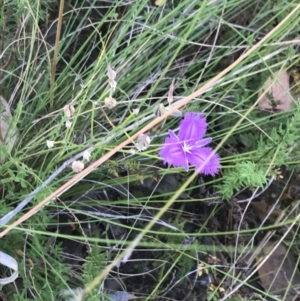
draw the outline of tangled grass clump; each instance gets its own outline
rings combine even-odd
[[[263,110],[258,106],[261,90],[266,79],[280,71],[297,67],[299,58],[297,25],[300,6],[297,2],[232,0],[228,1],[166,1],[156,5],[146,0],[129,2],[115,1],[73,2],[61,0],[58,7],[55,2],[30,0],[25,3],[4,2],[0,14],[0,75],[1,95],[9,109],[0,116],[10,125],[6,134],[1,126],[1,204],[0,208],[1,244],[0,250],[18,263],[18,278],[4,283],[0,297],[4,300],[82,300],[98,300],[104,296],[113,301],[124,301],[132,298],[188,300],[224,300],[232,296],[249,300],[254,293],[273,299],[276,290],[254,286],[248,280],[258,271],[251,261],[245,263],[248,274],[240,272],[239,265],[247,252],[256,244],[259,248],[264,235],[277,239],[275,230],[269,233],[268,217],[258,221],[247,214],[254,199],[260,201],[270,185],[285,181],[277,201],[289,194],[289,203],[281,215],[280,226],[295,224],[298,218],[297,214],[291,219],[288,209],[296,212],[295,198],[287,187],[299,168],[299,113],[298,94],[291,89],[291,110],[281,111],[274,105],[272,110]],[[12,272],[0,263],[0,281],[10,276]],[[294,227],[287,230],[296,242],[298,234]],[[286,288],[280,295],[290,294],[290,289]]]

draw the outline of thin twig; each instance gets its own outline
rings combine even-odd
[[[50,83],[50,87],[53,88],[55,82],[56,66],[58,53],[59,47],[59,43],[62,25],[64,4],[64,0],[61,0],[60,3],[59,13],[58,20],[56,36],[55,44],[54,49],[53,61],[51,73]],[[53,94],[51,97],[50,104],[50,108],[51,110],[54,104],[54,98]]]

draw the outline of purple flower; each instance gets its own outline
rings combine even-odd
[[[213,175],[217,174],[221,166],[220,163],[219,155],[213,153],[213,149],[205,146],[211,142],[213,138],[203,138],[207,129],[207,123],[205,117],[200,113],[187,112],[180,124],[178,136],[171,130],[169,130],[169,137],[166,138],[164,144],[159,153],[165,164],[173,165],[175,167],[183,167],[187,172],[189,169],[189,164],[193,165],[199,173],[202,173],[206,175]]]

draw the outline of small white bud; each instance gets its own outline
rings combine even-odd
[[[86,150],[87,151],[84,151],[83,155],[83,159],[89,162],[90,161],[90,157],[91,155],[90,151]]]
[[[70,103],[64,106],[64,113],[65,115],[68,119],[74,115],[75,111],[75,110],[74,106]]]
[[[107,75],[109,79],[114,80],[116,76],[116,72],[112,69],[110,65],[108,65],[107,68]]]
[[[115,99],[111,97],[106,97],[104,101],[105,104],[107,108],[112,109],[117,105],[117,103],[116,99]]]
[[[158,117],[162,116],[163,115],[167,112],[167,110],[164,106],[163,104],[158,104],[158,105],[154,107],[154,114]]]
[[[73,161],[72,166],[73,171],[77,173],[82,171],[84,168],[84,163],[81,161],[75,161],[77,160]]]
[[[136,147],[138,151],[142,151],[147,149],[151,141],[151,140],[148,134],[141,134],[137,139],[136,143]]]
[[[113,93],[116,89],[117,83],[115,80],[111,79],[109,79],[108,82],[112,90]]]
[[[67,120],[65,124],[66,128],[69,128],[67,129],[71,128],[72,122],[69,120]]]
[[[140,110],[138,109],[140,108],[137,108],[132,110],[135,115],[138,115]]]
[[[132,148],[131,147],[130,152],[133,156],[136,152],[136,149]]]
[[[47,146],[49,149],[54,147],[54,141],[47,140],[46,142]]]
[[[171,84],[169,88],[168,97],[168,102],[170,105],[173,101],[173,97],[174,87],[175,80],[173,79]]]

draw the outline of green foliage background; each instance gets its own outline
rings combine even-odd
[[[1,95],[9,102],[13,116],[11,128],[18,128],[18,140],[10,154],[3,144],[0,152],[7,158],[1,165],[1,186],[0,217],[8,213],[40,185],[67,160],[92,146],[91,161],[95,160],[138,131],[155,117],[154,108],[160,104],[168,106],[168,90],[175,78],[174,103],[195,91],[229,65],[273,28],[297,5],[299,1],[250,1],[242,0],[220,1],[167,1],[163,7],[157,7],[150,1],[65,1],[62,30],[54,85],[50,84],[58,10],[57,1],[1,1],[0,22],[0,75]],[[156,285],[148,291],[145,300],[157,298],[164,292],[165,281],[175,268],[180,269],[179,277],[183,277],[196,267],[204,248],[201,244],[183,245],[182,240],[196,233],[185,230],[189,219],[181,216],[192,201],[196,207],[215,198],[230,203],[234,195],[246,188],[253,192],[258,188],[263,188],[279,167],[284,166],[291,170],[299,169],[299,129],[300,118],[298,96],[293,94],[293,109],[289,111],[263,111],[253,105],[264,82],[279,69],[286,70],[298,65],[299,54],[294,42],[299,34],[299,15],[295,14],[265,43],[204,94],[194,99],[181,110],[183,114],[188,111],[203,112],[207,117],[209,126],[207,135],[213,138],[212,147],[220,146],[219,152],[223,168],[215,179],[194,180],[175,203],[177,206],[167,222],[181,230],[175,233],[169,229],[159,228],[149,232],[138,245],[149,249],[162,248],[161,253],[152,253],[157,262],[152,265],[159,270]],[[28,300],[29,296],[39,300],[59,300],[62,290],[70,287],[70,273],[79,283],[79,287],[87,286],[107,265],[107,257],[99,245],[120,245],[120,250],[131,242],[145,228],[145,222],[140,220],[127,224],[117,220],[100,217],[78,204],[73,206],[72,202],[89,192],[106,190],[118,192],[105,199],[86,199],[84,204],[91,207],[113,205],[134,210],[139,217],[146,210],[155,214],[194,172],[185,173],[182,168],[169,168],[163,165],[157,153],[169,129],[176,129],[181,118],[171,117],[150,132],[151,144],[146,151],[133,153],[134,145],[124,149],[63,195],[1,239],[1,249],[19,260],[20,284],[3,287],[3,300]],[[57,224],[54,213],[61,210],[80,213],[94,222],[105,224],[106,229],[94,236],[90,235],[88,222],[71,221],[86,235],[61,234],[47,228]],[[64,239],[85,241],[90,250],[77,274],[64,260],[66,255],[62,246]],[[23,214],[75,175],[69,166],[47,186],[42,189],[22,212]],[[110,110],[104,104],[110,92],[107,75],[108,64],[116,71],[117,88],[113,95],[118,105]],[[71,102],[75,109],[70,129],[65,126],[64,106]],[[127,230],[123,239],[109,237],[106,231],[117,225]],[[85,300],[98,300],[103,294],[94,289]],[[205,221],[197,233],[199,237],[207,235],[208,228]],[[195,191],[209,190],[210,195],[200,194],[195,198]],[[54,141],[55,148],[47,149],[46,140]],[[163,180],[168,175],[177,179],[170,183]],[[5,276],[8,271],[0,269],[0,275]],[[151,178],[151,185],[146,183]],[[168,236],[167,242],[162,238]]]

